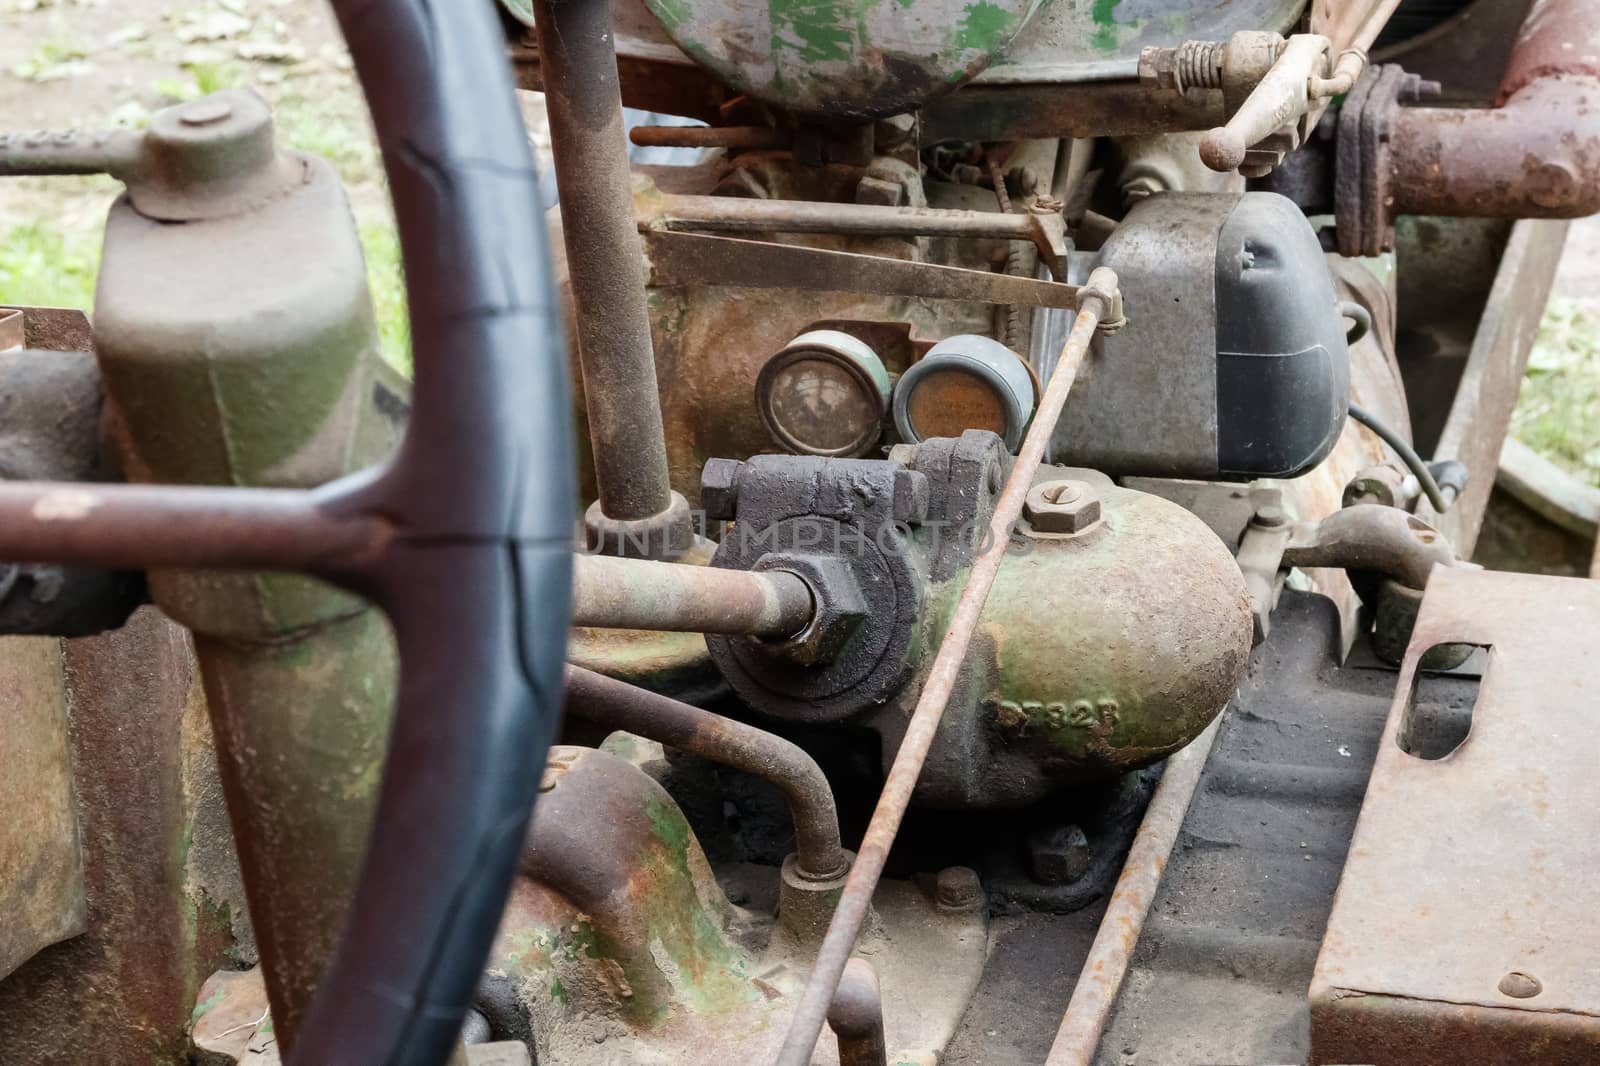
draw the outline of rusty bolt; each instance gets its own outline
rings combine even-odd
[[[860,179],[856,187],[855,196],[856,203],[895,207],[901,206],[904,199],[905,188],[900,183],[869,176]]]
[[[935,903],[940,910],[951,912],[962,912],[974,909],[982,903],[983,897],[980,880],[975,870],[963,866],[953,866],[938,871],[935,882]]]
[[[218,124],[232,117],[232,108],[226,100],[213,97],[206,97],[184,104],[177,112],[178,121],[185,126],[198,127]]]
[[[1536,997],[1542,992],[1542,983],[1533,975],[1520,971],[1511,971],[1502,976],[1497,989],[1503,994],[1512,998],[1524,999]]]
[[[910,469],[900,469],[895,471],[893,486],[892,513],[895,521],[910,524],[918,524],[926,519],[930,492],[926,475]]]
[[[1058,480],[1041,483],[1033,487],[1025,498],[1024,515],[1035,532],[1053,534],[1076,534],[1086,530],[1101,519],[1101,504],[1092,486],[1082,481]]]
[[[736,460],[714,458],[707,460],[702,470],[701,493],[701,506],[707,518],[721,521],[732,520],[736,513],[738,481],[744,464]]]
[[[1274,505],[1265,505],[1256,510],[1252,520],[1253,524],[1267,529],[1280,528],[1288,523],[1289,519],[1287,514],[1281,507]]]
[[[1088,872],[1092,858],[1088,840],[1084,830],[1075,823],[1062,826],[1048,826],[1040,828],[1030,835],[1027,842],[1030,873],[1038,883],[1049,885],[1066,885],[1077,881]]]

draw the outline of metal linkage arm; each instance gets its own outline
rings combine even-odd
[[[1109,326],[1118,314],[1117,277],[1109,268],[1097,268],[1080,291],[1079,311],[1009,477],[995,505],[985,549],[975,561],[938,650],[831,921],[779,1055],[778,1066],[807,1066],[840,980],[854,947],[894,840],[968,650],[984,606],[1006,552],[1011,533],[1079,369],[1102,320]]]

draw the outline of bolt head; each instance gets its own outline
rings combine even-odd
[[[856,203],[895,207],[901,206],[904,200],[905,188],[899,183],[869,176],[860,179],[855,192]]]
[[[978,874],[970,867],[954,866],[939,870],[935,880],[935,902],[940,909],[960,911],[974,908],[982,902],[982,889]]]
[[[1092,855],[1086,833],[1079,825],[1069,824],[1062,826],[1047,826],[1036,831],[1028,838],[1028,858],[1030,872],[1035,880],[1045,885],[1066,885],[1081,879],[1089,870],[1092,860]]]
[[[1280,507],[1275,505],[1267,505],[1259,508],[1255,513],[1253,520],[1256,525],[1266,528],[1279,528],[1287,524],[1289,520],[1287,513]]]
[[[701,493],[701,507],[707,518],[719,521],[733,520],[736,513],[738,482],[744,464],[736,460],[714,458],[707,460],[702,470]]]
[[[1025,498],[1023,512],[1034,532],[1052,534],[1075,534],[1083,532],[1099,521],[1102,516],[1101,503],[1093,487],[1086,482],[1067,480],[1057,480],[1042,483],[1033,487]]]
[[[225,100],[214,96],[198,99],[183,105],[177,112],[178,121],[185,126],[196,127],[210,126],[223,122],[232,117],[232,106]]]

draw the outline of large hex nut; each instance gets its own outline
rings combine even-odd
[[[1023,513],[1033,530],[1038,533],[1071,535],[1083,532],[1101,520],[1101,503],[1093,486],[1086,482],[1070,480],[1054,480],[1038,484],[1031,489],[1024,501]]]
[[[816,609],[811,623],[799,634],[784,641],[766,643],[770,648],[794,662],[812,664],[830,661],[841,651],[865,620],[868,613],[867,602],[849,565],[836,557],[790,553],[770,553],[757,560],[752,570],[758,572],[784,571],[801,577],[811,589]]]
[[[715,521],[729,521],[735,518],[737,507],[738,485],[744,464],[737,460],[714,458],[707,460],[702,469],[701,490],[701,507],[707,519]]]

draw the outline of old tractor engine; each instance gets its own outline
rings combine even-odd
[[[143,129],[0,134],[0,176],[110,173],[124,188],[109,207],[93,315],[33,305],[1,310],[0,519],[0,851],[0,1064],[403,1066],[759,1063],[779,1066],[1570,1063],[1600,1061],[1593,705],[1600,584],[1486,570],[1470,562],[1567,220],[1600,211],[1600,10],[1588,0],[917,0],[849,5],[828,0],[333,0],[376,126],[403,245],[415,366],[410,382],[384,365],[350,204],[328,162],[284,147],[262,96],[233,88],[162,110]],[[533,160],[517,89],[542,92],[551,159]]]

